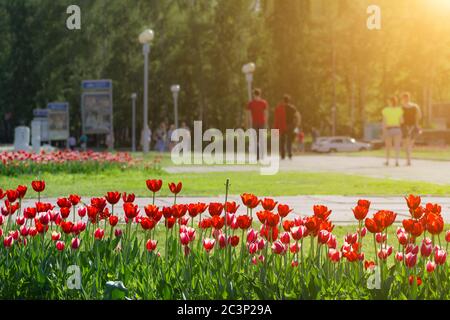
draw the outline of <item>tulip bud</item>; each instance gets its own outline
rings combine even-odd
[[[338,250],[331,248],[330,250],[329,248],[328,255],[329,259],[333,262],[339,262],[340,258],[341,258],[341,254]]]
[[[24,237],[26,237],[28,234],[28,228],[24,225],[20,227],[20,234]]]
[[[297,260],[293,260],[291,263],[291,266],[294,267],[298,267],[299,264]]]
[[[62,241],[57,241],[56,243],[56,247],[58,251],[63,251],[65,247],[65,243]]]
[[[435,270],[436,266],[435,262],[431,261],[428,261],[426,265],[426,269],[428,273],[432,273]]]
[[[53,231],[51,237],[53,241],[57,241],[60,240],[61,237],[61,233],[57,232],[58,231]]]
[[[4,247],[7,248],[11,247],[13,245],[14,241],[13,237],[11,236],[9,236],[5,238],[3,244],[4,242]]]
[[[149,239],[146,244],[146,248],[149,252],[153,252],[156,248],[157,246],[157,242],[158,241],[154,240]]]
[[[403,260],[403,253],[399,252],[398,251],[395,255],[395,260],[399,262],[402,262]]]
[[[247,241],[248,243],[252,243],[256,241],[257,239],[257,232],[253,229],[249,229],[247,233]]]
[[[189,244],[189,237],[187,233],[184,232],[180,234],[180,241],[183,246],[185,246]]]
[[[290,242],[290,236],[288,232],[284,232],[280,238],[281,242],[284,244],[289,244]]]
[[[294,243],[290,245],[290,252],[294,254],[294,253],[298,253],[300,249],[300,245],[298,243]]]
[[[429,257],[432,253],[433,249],[433,245],[431,240],[427,238],[422,241],[422,246],[421,244],[420,250],[422,257]]]
[[[446,242],[450,242],[450,231],[449,229],[446,233],[445,238]],[[1,222],[0,224],[1,226]]]
[[[118,238],[122,236],[122,230],[120,229],[115,229],[114,234],[116,235],[114,236]]]
[[[24,217],[20,217],[20,216],[16,218],[16,224],[20,226],[24,225],[25,221],[25,218]]]
[[[80,246],[80,239],[78,238],[73,238],[71,242],[71,247],[73,250],[77,250]]]
[[[445,264],[447,254],[445,250],[440,249],[435,251],[435,262],[437,265],[441,265]]]
[[[99,228],[95,230],[94,235],[95,239],[98,240],[102,240],[104,236],[104,230]]]
[[[405,255],[405,264],[408,268],[412,268],[416,265],[417,261],[417,255],[411,252],[410,252]]]

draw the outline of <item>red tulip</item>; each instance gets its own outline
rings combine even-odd
[[[102,240],[104,236],[104,230],[99,228],[97,228],[94,233],[94,236],[96,240]]]
[[[335,263],[339,262],[341,258],[341,252],[335,249],[329,249],[328,254],[329,260]]]
[[[64,219],[68,218],[70,214],[71,210],[70,208],[66,207],[62,207],[60,210],[61,217]]]
[[[135,194],[132,193],[128,194],[125,192],[122,195],[122,199],[124,203],[133,203],[135,200]]]
[[[81,200],[81,197],[79,195],[73,194],[69,196],[69,200],[73,206],[75,206],[79,204]]]
[[[281,236],[280,239],[283,244],[289,244],[290,242],[290,234],[288,232],[284,232]]]
[[[159,192],[162,186],[162,180],[158,180],[154,179],[155,180],[147,180],[146,183],[147,187],[151,192],[155,193]]]
[[[296,243],[292,243],[290,246],[290,252],[294,254],[299,252],[300,250],[300,244]]]
[[[16,201],[19,197],[19,192],[17,190],[13,189],[6,191],[6,194],[8,201],[12,203]]]
[[[3,189],[0,188],[0,200],[4,198],[6,194],[3,190]]]
[[[143,217],[140,222],[141,226],[143,229],[144,230],[149,230],[153,229],[156,225],[156,222],[152,219],[147,217]]]
[[[263,205],[264,210],[269,211],[273,211],[276,206],[278,202],[275,202],[273,199],[269,198],[265,198],[265,199],[261,201],[262,207]]]
[[[188,208],[188,206],[184,204],[176,204],[172,206],[172,210],[171,210],[173,218],[179,219],[183,217],[186,213]]]
[[[168,218],[165,219],[165,224],[166,228],[171,229],[172,229],[176,222],[176,218],[172,217]]]
[[[120,229],[115,229],[114,234],[116,235],[114,236],[118,238],[122,236],[122,230]]]
[[[324,230],[320,230],[318,234],[318,239],[319,243],[323,245],[327,243],[329,239],[331,234],[328,231]]]
[[[250,229],[247,233],[247,242],[252,243],[256,241],[257,239],[257,234],[255,230],[254,229]]]
[[[291,228],[291,234],[293,238],[293,239],[297,241],[302,239],[306,234],[307,231],[305,226],[298,226],[300,227],[295,227]]]
[[[435,270],[436,266],[435,262],[431,261],[428,261],[426,265],[426,269],[428,273],[432,273]]]
[[[228,238],[228,242],[232,247],[236,247],[239,243],[240,239],[239,236],[235,235],[233,236],[232,236]]]
[[[172,194],[173,193],[175,195],[179,194],[181,192],[182,188],[182,183],[180,182],[177,184],[176,184],[172,182],[173,183],[169,183],[169,188]]]
[[[243,230],[247,230],[252,224],[252,218],[249,216],[247,215],[237,216],[237,224],[239,228]]]
[[[357,205],[361,207],[364,207],[368,209],[370,208],[371,202],[367,200],[362,199],[358,201]]]
[[[240,206],[241,205],[237,205],[236,202],[232,201],[233,202],[227,202],[226,205],[226,212],[230,214],[235,214]]]
[[[87,208],[85,207],[81,208],[78,208],[77,212],[79,217],[82,218],[85,216],[86,216],[87,212]]]
[[[419,196],[409,195],[406,199],[405,197],[408,206],[410,210],[414,210],[418,208],[420,206],[421,202],[421,197]]]
[[[353,213],[356,220],[360,221],[365,219],[369,211],[368,207],[361,206],[357,205],[353,210]]]
[[[21,200],[22,199],[24,198],[27,191],[27,186],[23,185],[19,185],[16,190],[17,190],[18,194],[18,196]]]
[[[32,185],[33,190],[36,192],[43,192],[45,189],[45,181],[41,181],[37,180],[38,181],[32,181],[31,185]]]
[[[286,253],[287,250],[284,244],[279,240],[278,240],[272,243],[272,250],[275,254],[282,255],[285,253]]]
[[[209,206],[208,211],[209,209],[209,213],[212,217],[216,216],[220,216],[222,213],[224,207],[222,203],[210,203]]]
[[[117,224],[119,220],[118,216],[110,216],[108,220],[109,220],[109,223],[111,227],[115,227]]]
[[[65,248],[65,243],[62,241],[57,241],[56,243],[56,247],[58,251],[63,251]]]
[[[437,265],[441,265],[445,264],[446,259],[447,255],[446,251],[441,249],[437,249],[436,251],[435,249],[435,262]]]
[[[140,211],[137,205],[133,205],[135,204],[129,202],[125,202],[123,205],[124,212],[126,217],[131,220],[135,218],[139,213]]]
[[[331,210],[328,209],[328,207],[321,205],[315,205],[313,206],[314,216],[315,216],[322,220],[327,220],[330,214],[331,214]]]
[[[14,241],[13,237],[11,236],[7,236],[9,237],[5,237],[3,243],[4,243],[4,247],[7,248],[11,247],[13,245]]]
[[[419,277],[418,276],[416,280],[417,286],[420,286],[422,283],[422,279]],[[411,286],[412,285],[414,281],[415,278],[412,274],[409,278],[409,282]]]
[[[153,252],[156,248],[157,246],[157,242],[158,244],[157,240],[153,240],[149,239],[146,244],[146,248],[149,252]]]
[[[213,239],[207,238],[203,240],[203,246],[205,250],[209,253],[214,247],[215,243],[215,240]]]
[[[253,209],[258,206],[259,202],[258,198],[255,195],[251,194],[245,193],[241,195],[241,199],[244,205],[248,208]]]
[[[70,208],[72,205],[71,201],[67,198],[59,198],[57,201],[57,205],[61,208],[65,207]]]
[[[294,210],[290,208],[289,205],[287,205],[279,204],[277,208],[279,216],[283,218],[285,218],[289,213],[293,211]]]
[[[56,241],[60,240],[61,236],[61,233],[57,232],[58,231],[53,231],[51,236],[52,240],[52,241]]]
[[[71,247],[73,250],[77,250],[80,246],[80,242],[81,242],[79,238],[73,238],[71,242]]]
[[[432,253],[433,249],[433,245],[431,239],[427,238],[425,238],[422,242],[422,244],[420,248],[421,256],[424,257],[429,257]]]
[[[403,260],[403,253],[401,252],[397,252],[395,255],[395,260],[399,262],[402,262]]]
[[[409,268],[412,268],[416,265],[417,261],[417,255],[411,252],[409,253],[407,253],[404,257],[405,261],[405,265]]]
[[[107,200],[109,204],[113,205],[117,204],[120,200],[121,196],[120,192],[116,191],[114,192],[107,192],[106,196],[105,194],[105,199]]]

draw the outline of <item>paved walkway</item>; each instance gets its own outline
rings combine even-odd
[[[333,212],[331,216],[331,220],[337,224],[356,224],[351,210],[355,205],[359,197],[345,196],[296,196],[294,197],[275,197],[275,200],[281,203],[289,204],[294,210],[294,214],[307,215],[312,214],[312,207],[316,204],[322,204],[328,206]],[[364,197],[372,202],[370,214],[382,209],[387,210],[392,210],[399,215],[398,221],[408,216],[405,200],[400,197]],[[441,204],[444,218],[447,223],[450,223],[450,197],[429,197],[422,200],[425,202],[431,202]],[[206,202],[204,203],[223,201],[223,197],[179,197],[178,203]],[[157,206],[168,206],[172,204],[174,198],[157,198]],[[139,198],[135,202],[142,208],[146,205],[151,203],[151,198]],[[35,200],[26,200],[23,204],[24,207],[34,205]],[[230,196],[230,200],[241,203],[239,196]],[[42,199],[45,201],[56,203],[56,199]],[[245,210],[242,206],[237,213],[245,213]],[[121,209],[116,211],[122,213]]]
[[[413,166],[409,167],[405,166],[405,160],[400,160],[401,167],[384,167],[384,158],[374,157],[360,157],[332,155],[308,155],[295,157],[291,160],[285,160],[280,162],[280,171],[319,172],[327,172],[342,173],[358,175],[379,178],[388,178],[398,180],[423,181],[438,184],[446,184],[450,185],[450,161],[417,160],[413,160]],[[193,172],[197,173],[216,172],[246,172],[259,170],[259,166],[251,165],[235,165],[197,166],[193,165],[191,166],[176,166],[166,167],[165,170],[171,173],[184,173]]]

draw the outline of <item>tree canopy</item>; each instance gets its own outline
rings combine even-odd
[[[127,145],[131,123],[131,93],[138,92],[138,115],[142,113],[143,71],[142,48],[136,37],[147,27],[156,31],[151,53],[149,93],[150,119],[154,125],[163,120],[174,121],[170,85],[177,83],[182,87],[180,98],[180,119],[190,123],[195,120],[203,120],[206,126],[224,129],[240,126],[247,98],[245,78],[241,71],[242,64],[252,61],[256,63],[255,86],[260,87],[273,110],[285,92],[290,94],[302,115],[305,131],[313,126],[320,127],[324,133],[331,132],[332,108],[336,104],[337,132],[361,135],[364,123],[380,120],[380,111],[387,96],[408,90],[426,112],[431,99],[442,102],[449,99],[450,49],[448,36],[450,29],[450,6],[439,6],[439,0],[378,0],[382,15],[382,30],[369,30],[366,25],[370,0],[149,0],[91,1],[47,0],[0,0],[0,116],[12,110],[14,124],[30,123],[33,108],[41,108],[51,101],[68,101],[71,106],[72,131],[79,134],[80,124],[81,80],[86,79],[112,79],[114,84],[114,114],[116,142]],[[66,29],[67,7],[76,3],[81,9],[81,30]]]

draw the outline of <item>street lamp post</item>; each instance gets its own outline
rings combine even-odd
[[[246,63],[242,68],[242,72],[245,74],[246,78],[247,85],[248,99],[249,103],[252,99],[252,95],[253,77],[254,71],[255,73],[256,65],[253,63]],[[241,118],[241,122],[242,120],[242,107],[240,110]],[[251,121],[251,120],[252,119],[248,120]]]
[[[132,103],[132,152],[136,152],[136,105],[137,95],[138,94],[134,93],[131,95]]]
[[[178,108],[178,101],[179,93],[181,88],[180,85],[173,85],[172,84],[171,89],[173,95],[174,105],[174,120],[175,128],[178,129],[179,127]]]
[[[253,78],[253,74],[255,71],[256,67],[254,63],[248,63],[243,66],[242,71],[245,75],[246,76],[248,95],[248,100],[251,101],[252,99],[252,90]]]
[[[147,29],[140,34],[139,38],[139,42],[143,45],[144,63],[144,99],[143,122],[143,150],[144,154],[149,153],[149,145],[150,129],[148,125],[148,83],[149,61],[150,45],[154,38],[154,33],[151,29]]]

